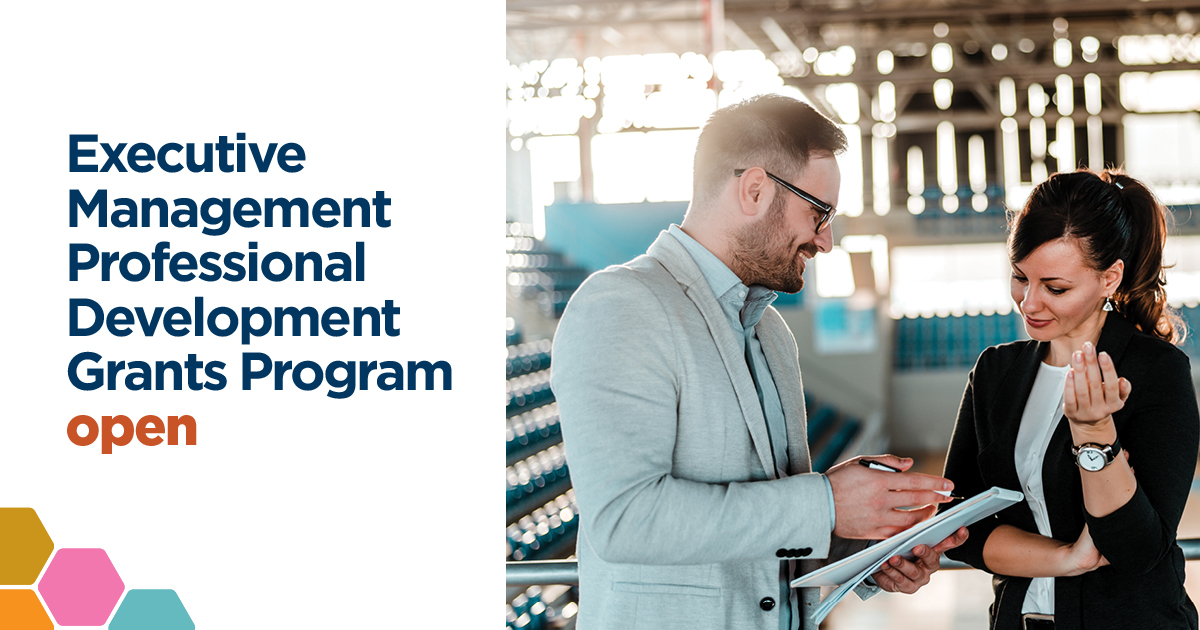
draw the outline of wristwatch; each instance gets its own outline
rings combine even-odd
[[[1111,445],[1104,445],[1093,443],[1086,443],[1076,447],[1072,447],[1071,452],[1075,457],[1078,466],[1085,471],[1094,472],[1102,470],[1114,461],[1121,451],[1120,439],[1116,439]]]

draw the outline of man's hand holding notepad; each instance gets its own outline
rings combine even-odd
[[[1024,499],[1023,493],[994,487],[959,503],[954,507],[942,513],[844,559],[792,581],[792,588],[807,587],[838,586],[817,608],[812,616],[814,622],[819,623],[850,590],[880,568],[891,557],[898,555],[913,559],[912,549],[919,545],[934,546],[962,527],[980,520]]]

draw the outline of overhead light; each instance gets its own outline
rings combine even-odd
[[[1073,81],[1070,75],[1062,74],[1057,77],[1055,81],[1055,93],[1058,112],[1061,116],[1068,117],[1072,115],[1074,106],[1073,101],[1074,90]]]
[[[986,168],[985,141],[981,135],[971,135],[968,141],[968,175],[970,188],[975,193],[983,193],[986,189]]]
[[[880,74],[887,75],[893,71],[894,67],[894,54],[889,50],[883,50],[878,53],[877,60],[877,68]]]
[[[1045,112],[1046,101],[1045,92],[1042,86],[1038,83],[1032,83],[1028,89],[1028,103],[1030,114],[1035,117],[1043,116]]]
[[[1016,101],[1016,93],[1015,82],[1012,78],[1004,77],[999,82],[999,91],[1000,109],[1003,116],[1008,117],[1015,115],[1017,106]]]
[[[889,123],[895,120],[896,112],[896,96],[894,84],[890,82],[886,81],[881,83],[878,88],[878,95],[880,114],[880,120]]]
[[[1089,116],[1087,123],[1088,164],[1091,169],[1098,172],[1104,168],[1103,149],[1103,127],[1101,119],[1097,116]]]
[[[872,161],[873,209],[876,215],[883,216],[889,213],[891,205],[891,187],[889,161],[889,152],[888,141],[886,137],[873,136],[872,141]]]
[[[1200,110],[1200,70],[1180,70],[1151,73],[1139,72],[1125,72],[1120,77],[1120,96],[1122,104],[1128,111],[1140,113],[1161,112],[1183,112]]]
[[[909,148],[907,154],[907,169],[908,173],[907,182],[907,190],[909,194],[919,196],[924,192],[924,166],[922,149],[918,146],[913,145]]]
[[[925,201],[922,195],[924,191],[924,171],[923,154],[920,147],[914,145],[909,148],[907,154],[907,189],[910,196],[907,203],[907,208],[912,215],[920,214],[924,211]]]
[[[825,98],[845,124],[854,124],[859,121],[860,115],[859,89],[857,84],[851,83],[825,85]]]
[[[1029,134],[1031,155],[1034,160],[1042,160],[1046,154],[1047,144],[1046,123],[1044,119],[1040,118],[1032,118],[1030,122]]]
[[[958,189],[955,128],[953,123],[949,121],[942,121],[936,126],[936,142],[937,152],[936,159],[938,184],[943,194],[951,197],[957,194]]]
[[[1070,40],[1065,38],[1055,39],[1053,47],[1053,59],[1056,66],[1063,68],[1067,67],[1071,64],[1072,56],[1072,44]]]
[[[953,82],[949,79],[942,78],[934,82],[933,91],[935,102],[938,108],[944,110],[949,109],[952,103],[953,89]]]
[[[1101,79],[1097,74],[1089,73],[1084,80],[1085,104],[1086,109],[1089,114],[1094,116],[1099,114],[1102,106],[1101,89]]]
[[[1070,117],[1064,116],[1057,121],[1056,128],[1056,136],[1058,168],[1058,172],[1073,172],[1077,166],[1075,153],[1074,122]]]
[[[931,56],[932,65],[935,71],[943,73],[952,69],[953,65],[953,50],[950,44],[945,42],[939,42],[933,46]]]

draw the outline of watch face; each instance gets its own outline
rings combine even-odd
[[[1078,465],[1085,470],[1095,472],[1103,469],[1106,465],[1107,459],[1104,453],[1098,449],[1087,447],[1081,448],[1077,459]]]

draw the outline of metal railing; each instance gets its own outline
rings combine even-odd
[[[506,578],[507,586],[522,586],[556,584],[578,585],[578,565],[576,560],[546,560],[544,561],[506,562]],[[1183,552],[1186,560],[1200,560],[1200,538],[1177,540]],[[943,558],[940,568],[951,570],[966,569],[973,568],[963,563]]]

